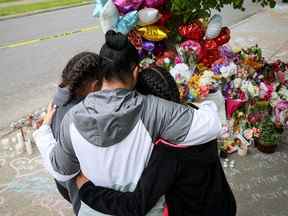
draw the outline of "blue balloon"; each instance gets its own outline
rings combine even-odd
[[[120,17],[116,26],[116,31],[121,32],[121,33],[126,35],[127,34],[135,27],[138,22],[139,19],[138,12],[137,10],[127,13],[125,16]]]
[[[101,11],[102,11],[104,6],[107,2],[109,0],[96,0],[95,8],[93,12],[93,16],[98,17],[100,16]]]

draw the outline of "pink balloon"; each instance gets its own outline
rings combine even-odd
[[[119,11],[125,14],[131,11],[136,10],[141,6],[144,0],[113,0],[114,3],[117,7]]]
[[[162,6],[166,3],[167,0],[145,0],[144,5],[144,6],[152,8],[158,8]]]
[[[200,44],[201,43],[192,40],[188,40],[184,42],[180,45],[183,49],[184,49],[188,50],[193,51],[195,52],[198,59],[202,59],[201,58],[203,54],[202,52],[202,48]]]

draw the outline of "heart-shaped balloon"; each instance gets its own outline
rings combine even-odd
[[[223,45],[229,42],[230,38],[230,29],[227,27],[223,27],[221,30],[220,34],[219,35],[219,36],[214,39],[218,45],[219,46]]]
[[[219,36],[222,26],[222,17],[219,15],[214,15],[210,20],[207,27],[206,34],[206,39],[212,39],[217,37],[218,36]]]
[[[172,15],[173,14],[169,11],[164,11],[163,13],[162,11],[159,21],[155,24],[158,26],[163,26],[171,19]]]
[[[135,27],[138,22],[138,11],[135,10],[128,13],[124,16],[120,17],[118,22],[116,26],[116,31],[126,35],[127,34]]]
[[[154,8],[158,8],[164,5],[165,4],[167,0],[144,0],[144,6]]]
[[[99,17],[101,13],[101,10],[102,12],[104,6],[107,2],[107,0],[96,0],[95,8],[93,12],[93,16]]]
[[[139,23],[137,23],[141,26],[149,25],[153,24],[159,20],[160,16],[160,14],[158,10],[153,8],[144,8],[139,11]]]
[[[203,56],[202,63],[207,66],[210,67],[215,61],[219,59],[220,55],[219,51],[218,46],[215,40],[205,40],[203,43],[202,47],[203,51]]]
[[[112,0],[108,0],[106,4],[104,5],[103,9],[100,14],[100,24],[103,31],[105,34],[108,30],[115,29],[113,28],[117,25],[119,17],[119,13],[117,9]]]
[[[189,24],[181,25],[178,29],[179,34],[183,37],[190,40],[198,41],[198,42],[203,38],[204,34],[204,29],[203,25],[200,21],[196,21],[194,22]]]
[[[151,26],[146,26],[138,28],[137,30],[142,36],[143,37],[147,40],[154,41],[160,41],[167,38],[168,36],[166,32],[168,31],[165,28],[153,25],[149,25]]]
[[[125,14],[131,11],[137,10],[142,4],[143,2],[143,0],[114,0],[114,3],[117,7],[120,12]]]
[[[186,50],[193,51],[194,51],[196,55],[198,60],[201,59],[202,55],[203,55],[202,50],[202,48],[199,42],[191,40],[188,40],[184,42],[179,46]]]

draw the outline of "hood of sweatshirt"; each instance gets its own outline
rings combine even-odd
[[[139,97],[137,92],[124,89],[117,89],[113,90],[105,90],[89,94],[83,101],[73,108],[72,113],[72,120],[80,134],[89,142],[94,145],[104,147],[108,147],[118,143],[126,138],[134,128],[140,118],[140,114],[143,103],[143,97]]]

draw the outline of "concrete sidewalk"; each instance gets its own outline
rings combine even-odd
[[[15,151],[16,139],[16,132],[14,132],[0,141],[0,166],[1,170],[0,187],[0,216],[72,216],[72,211],[70,207],[57,193],[54,184],[53,179],[49,176],[41,165],[40,158],[34,146],[34,153],[31,155],[24,154],[17,155]],[[238,216],[288,216],[288,187],[287,183],[288,175],[288,137],[286,136],[275,154],[269,155],[265,155],[259,152],[252,146],[249,153],[246,157],[241,157],[236,154],[229,158],[234,161],[235,165],[224,169],[226,173],[237,200],[238,210]],[[263,48],[264,56],[270,60],[278,58],[288,62],[288,4],[280,4],[274,9],[267,9],[237,24],[232,27],[232,39],[230,43],[232,47],[246,47],[257,44]]]

